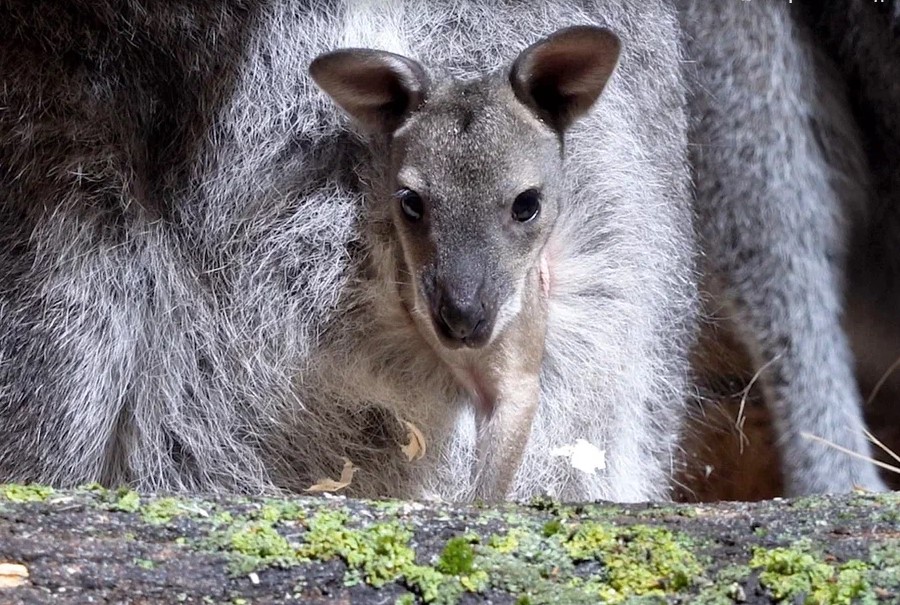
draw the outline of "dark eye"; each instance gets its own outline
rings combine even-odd
[[[424,211],[424,204],[418,193],[408,189],[402,189],[395,194],[400,199],[400,206],[403,213],[408,220],[412,222],[417,222],[422,219]]]
[[[535,189],[527,189],[518,195],[514,201],[511,209],[512,217],[519,222],[528,222],[534,219],[540,213],[540,204],[541,194],[539,190]]]

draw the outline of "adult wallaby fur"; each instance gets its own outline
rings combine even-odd
[[[872,3],[849,0],[832,0],[810,8],[808,17],[822,46],[830,51],[848,82],[850,105],[860,129],[871,178],[865,221],[855,225],[848,267],[849,289],[847,326],[857,363],[857,372],[867,398],[877,388],[882,397],[869,407],[873,430],[896,438],[890,443],[896,452],[900,450],[900,375],[897,363],[900,358],[900,110],[900,2],[894,0]],[[900,475],[891,472],[885,476],[895,488],[900,488]]]
[[[686,122],[677,18],[669,3],[651,0],[553,1],[301,2],[282,0],[143,2],[5,0],[0,9],[0,481],[36,481],[62,486],[94,481],[163,490],[297,491],[339,471],[345,457],[359,467],[347,493],[370,496],[523,498],[546,491],[564,499],[641,500],[666,497],[686,389],[686,352],[691,343],[695,304],[692,223],[686,165]],[[356,117],[383,132],[360,134],[306,72],[315,57],[338,48],[367,48],[396,54],[374,53],[357,82],[334,78],[341,65],[320,63],[319,82]],[[622,40],[618,67],[603,88],[614,61],[608,34],[596,59],[582,56],[591,34],[545,38],[564,27],[602,25]],[[589,475],[550,453],[581,438],[606,451],[607,467]],[[422,429],[428,449],[424,459],[410,463],[399,449],[408,439],[404,419]],[[540,188],[540,213],[533,225],[509,222],[510,212],[525,216],[535,199],[514,200],[529,188]],[[468,383],[462,360],[483,362],[484,384]],[[491,422],[481,404],[515,390],[513,409],[497,400]],[[566,83],[574,54],[586,69],[584,82]],[[567,129],[571,120],[586,110],[602,87],[600,101]],[[402,205],[421,222],[405,224]],[[467,340],[482,349],[449,346]]]
[[[781,2],[716,2],[678,0],[680,18],[686,34],[691,86],[691,147],[704,258],[718,318],[734,321],[757,365],[781,446],[787,493],[846,492],[856,486],[876,490],[885,488],[872,463],[803,436],[806,432],[865,457],[872,453],[864,433],[861,398],[854,377],[853,357],[841,323],[846,295],[848,259],[854,236],[864,228],[867,213],[882,204],[873,200],[869,167],[841,73],[814,34],[808,14],[820,10]],[[880,21],[846,30],[847,11],[838,8],[842,41],[855,39],[871,45],[885,25]],[[896,69],[900,62],[885,48],[885,69]],[[897,105],[882,101],[878,106],[896,116]],[[857,3],[853,15],[871,12]],[[896,81],[884,77],[877,84]],[[890,311],[896,320],[896,304]]]

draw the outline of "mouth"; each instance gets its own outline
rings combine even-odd
[[[487,319],[482,319],[476,322],[475,326],[471,328],[468,334],[464,335],[454,331],[438,313],[432,313],[431,316],[433,329],[442,345],[449,349],[456,350],[463,348],[476,349],[482,348],[490,341],[492,329],[492,323]]]

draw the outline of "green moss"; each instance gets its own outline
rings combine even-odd
[[[881,506],[900,506],[900,491],[890,491],[878,493],[870,494],[869,497]]]
[[[436,568],[443,573],[453,575],[462,575],[474,572],[474,565],[475,553],[472,545],[467,538],[461,537],[454,537],[448,541],[443,550],[437,563]]]
[[[561,505],[558,501],[546,495],[539,495],[532,498],[527,504],[528,507],[538,511],[544,511],[558,514],[560,509]]]
[[[893,524],[900,524],[900,489],[896,492],[888,492],[875,495],[874,498],[878,506],[878,514],[876,516],[885,522]]]
[[[827,506],[826,499],[821,496],[816,495],[814,496],[803,496],[795,498],[785,503],[786,506],[796,509],[813,511],[828,507]]]
[[[116,491],[114,497],[111,508],[114,510],[123,512],[134,513],[138,511],[140,507],[141,501],[139,494],[135,491],[124,488]]]
[[[514,511],[507,511],[503,512],[502,516],[505,526],[511,528],[521,526],[527,523],[527,519],[518,512],[513,510]]]
[[[368,584],[378,587],[390,582],[399,580],[415,563],[415,553],[409,545],[412,533],[396,523],[377,523],[360,532],[356,551],[345,551],[344,556],[351,567],[361,569]]]
[[[296,502],[288,501],[271,500],[266,503],[254,517],[272,523],[276,523],[289,521],[302,520],[304,516],[302,509]]]
[[[477,541],[477,537],[471,536],[452,537],[445,546],[435,567],[440,572],[449,576],[455,576],[463,588],[470,592],[480,592],[487,586],[488,576],[486,572],[477,568],[475,551],[472,544]]]
[[[156,525],[166,524],[170,522],[177,516],[184,514],[188,510],[182,502],[175,498],[169,497],[154,499],[141,508],[141,515],[143,520],[148,523]]]
[[[329,512],[317,515],[310,520],[309,529],[305,542],[297,552],[302,558],[317,559],[342,558],[350,569],[349,582],[363,581],[371,586],[380,587],[390,582],[400,580],[414,566],[415,554],[408,542],[412,536],[410,531],[396,523],[377,523],[360,530],[347,528],[347,514],[342,512],[335,513]]]
[[[504,536],[496,535],[491,538],[486,546],[476,548],[481,567],[486,571],[492,586],[516,596],[516,602],[532,605],[549,605],[559,603],[570,605],[585,605],[598,603],[597,595],[570,581],[574,578],[575,569],[571,559],[562,547],[563,533],[548,538],[543,535],[542,526],[538,525],[535,529],[515,528]]]
[[[574,561],[585,561],[601,558],[605,552],[611,551],[616,545],[616,531],[608,526],[593,523],[589,523],[580,528],[572,537],[565,542],[565,548]]]
[[[269,523],[262,522],[258,523],[249,523],[232,533],[230,539],[230,546],[232,551],[248,557],[255,557],[268,564],[288,564],[296,559],[295,551],[286,540]]]
[[[389,516],[396,516],[400,515],[408,504],[402,501],[396,500],[377,500],[375,501],[364,501],[374,510]]]
[[[789,599],[809,605],[846,605],[875,603],[875,595],[868,579],[870,567],[862,561],[852,560],[837,567],[820,560],[810,553],[805,545],[798,545],[793,548],[755,549],[749,565],[760,570],[760,584],[767,588],[778,601]]]
[[[0,485],[0,493],[5,499],[15,503],[37,502],[41,502],[45,501],[55,493],[51,487],[35,485],[3,484],[5,485]]]
[[[880,513],[879,518],[881,522],[893,525],[900,525],[900,506],[894,507],[886,508]]]
[[[490,577],[486,571],[480,570],[476,570],[467,575],[459,576],[460,585],[467,591],[473,593],[480,593],[487,589],[490,583]]]
[[[871,572],[871,584],[889,593],[896,598],[900,598],[900,540],[890,540],[884,543],[873,547],[870,551],[869,558],[873,568]]]
[[[523,533],[521,529],[514,529],[509,531],[504,535],[493,535],[489,538],[488,543],[489,547],[499,554],[512,554],[519,548],[520,538]]]
[[[461,585],[446,582],[443,574],[430,567],[424,566],[416,566],[407,570],[405,577],[407,585],[419,593],[424,603],[433,603],[441,605],[452,605],[458,602],[462,591]]]
[[[668,506],[656,504],[652,504],[641,510],[634,511],[634,515],[639,519],[665,519],[674,517],[689,518],[694,518],[698,516],[696,509],[679,506]]]
[[[415,595],[411,593],[407,593],[402,595],[395,600],[395,605],[415,605],[416,600],[415,599]]]
[[[230,570],[233,575],[242,575],[268,567],[286,568],[299,564],[301,560],[297,555],[296,549],[267,521],[251,521],[244,519],[222,536],[214,534],[212,542],[219,542],[218,546],[232,555]]]
[[[233,515],[228,511],[223,511],[216,514],[211,517],[210,522],[215,526],[230,526],[234,524],[235,520]]]
[[[618,603],[632,596],[663,596],[667,593],[688,590],[704,570],[683,539],[678,539],[668,530],[637,525],[625,528],[594,523],[589,523],[582,526],[564,545],[568,553],[575,561],[598,560],[604,565],[604,577],[592,581],[599,595],[605,602]]]
[[[412,531],[397,522],[381,522],[357,529],[349,527],[349,515],[344,511],[330,511],[317,514],[308,521],[308,531],[297,551],[297,556],[307,560],[326,560],[339,557],[348,565],[348,572],[344,582],[351,585],[362,582],[377,588],[393,582],[398,582],[417,592],[425,603],[454,604],[465,591],[476,592],[486,586],[487,574],[477,567],[476,557],[469,537],[453,538],[446,544],[434,568],[416,561],[416,554],[411,545]]]
[[[741,600],[747,583],[754,577],[749,567],[721,570],[712,581],[703,579],[703,567],[691,550],[696,546],[672,531],[640,525],[617,525],[589,512],[590,521],[579,517],[573,509],[553,505],[550,519],[536,523],[503,509],[487,510],[479,518],[494,528],[499,521],[514,525],[509,530],[482,542],[474,534],[450,538],[430,561],[415,553],[412,528],[396,520],[372,522],[355,518],[347,509],[328,509],[308,517],[303,506],[290,502],[270,501],[240,516],[220,512],[203,520],[216,547],[233,556],[232,570],[242,574],[272,566],[285,567],[340,558],[347,566],[345,584],[363,583],[378,588],[394,583],[411,590],[396,601],[402,605],[419,602],[449,605],[458,603],[464,595],[492,589],[509,594],[516,602],[530,605],[616,603],[621,604],[658,603],[678,593],[702,605],[727,605]],[[876,568],[858,561],[831,565],[799,549],[754,550],[753,567],[758,570],[760,581],[777,599],[806,599],[804,605],[868,605],[876,587],[893,585],[874,580]],[[106,499],[122,510],[137,508],[147,522],[162,523],[192,511],[190,504],[176,498],[163,498],[142,503],[133,491],[111,492]],[[873,554],[873,561],[880,560],[883,581],[896,577],[899,554],[887,549]],[[647,509],[648,516],[671,515],[665,508]],[[398,503],[392,503],[383,510],[396,511]]]
[[[544,524],[542,529],[542,533],[545,538],[549,538],[562,532],[564,528],[562,522],[558,519],[552,519]]]
[[[146,559],[136,558],[133,562],[135,566],[145,570],[152,570],[156,568],[156,565],[154,561]]]
[[[732,605],[746,601],[745,586],[752,573],[750,566],[732,565],[722,569],[715,575],[715,581],[709,582],[701,590],[697,596],[692,602],[696,605]]]
[[[813,601],[825,604],[848,605],[855,603],[876,603],[875,594],[868,580],[869,566],[864,562],[857,560],[852,560],[838,567],[836,576],[833,581],[815,589],[813,595]]]
[[[517,602],[531,605],[604,603],[661,603],[668,594],[680,592],[686,594],[697,585],[703,569],[686,540],[669,531],[637,525],[624,527],[592,521],[578,523],[575,518],[558,509],[569,520],[556,519],[543,523],[517,527],[504,534],[491,536],[486,545],[473,547],[481,568],[487,571],[492,586],[510,593],[517,598]]]
[[[610,522],[626,513],[622,508],[615,506],[592,504],[590,505],[560,505],[557,510],[555,516],[563,521],[567,520],[571,521],[586,522],[592,521],[599,522]],[[633,509],[630,513],[634,513]]]
[[[86,484],[76,488],[76,491],[85,492],[92,494],[96,496],[105,497],[108,493],[108,489],[102,485],[96,482],[91,482],[93,483]]]
[[[346,525],[349,519],[348,512],[341,510],[319,512],[309,520],[307,526],[308,531],[304,538],[304,542],[298,550],[298,556],[311,560],[322,560],[337,557],[342,549],[351,546],[350,531]]]
[[[890,540],[875,546],[870,549],[870,559],[873,566],[880,570],[893,569],[900,571],[900,540]]]
[[[875,494],[868,492],[855,492],[847,501],[848,507],[864,509],[869,508],[880,508],[890,503],[892,497],[895,503],[899,502],[895,496],[890,496],[886,499],[880,498],[879,494]]]

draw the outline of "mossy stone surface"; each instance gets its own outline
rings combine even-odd
[[[31,566],[30,585],[16,590],[22,601],[60,591],[97,600],[142,600],[148,602],[223,602],[274,603],[278,602],[429,603],[447,605],[484,602],[517,604],[672,603],[727,605],[734,603],[872,604],[900,602],[900,535],[893,519],[900,502],[898,495],[868,495],[760,503],[687,506],[586,504],[569,506],[546,500],[495,507],[403,502],[370,502],[337,498],[291,498],[285,499],[197,497],[146,494],[91,486],[66,492],[40,486],[0,486],[0,538],[4,558]],[[28,527],[40,521],[41,541],[29,539]]]

